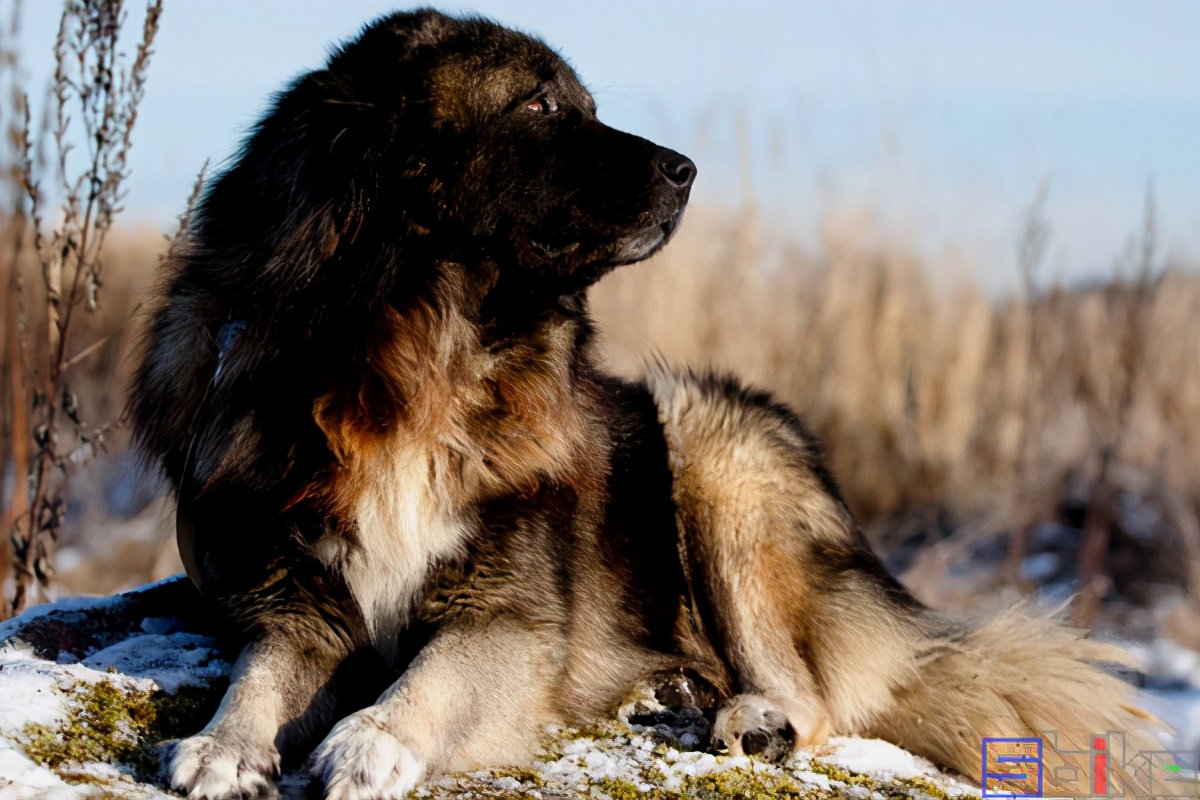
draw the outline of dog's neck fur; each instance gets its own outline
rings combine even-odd
[[[572,376],[586,357],[587,333],[576,315],[547,313],[528,332],[507,336],[490,329],[477,313],[483,296],[454,270],[447,270],[427,296],[401,311],[386,304],[365,323],[365,376],[358,386],[341,388],[318,399],[314,413],[335,457],[332,504],[339,518],[353,521],[357,545],[348,559],[330,550],[328,563],[339,563],[364,615],[376,646],[389,655],[429,569],[442,560],[461,556],[474,531],[480,503],[509,495],[532,494],[543,481],[566,482],[582,492],[594,492],[603,482],[594,465],[608,463],[604,454],[581,452],[584,443],[598,440],[585,429],[603,424],[590,410],[590,398],[582,397]]]

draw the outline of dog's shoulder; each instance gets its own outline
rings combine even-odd
[[[824,459],[822,446],[794,411],[774,399],[769,393],[751,388],[732,377],[716,373],[677,369],[660,362],[650,366],[645,380],[654,400],[665,438],[676,503],[686,516],[705,508],[723,508],[726,515],[770,514],[808,529],[828,530],[831,540],[851,541],[856,528]]]

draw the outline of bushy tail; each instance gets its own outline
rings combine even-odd
[[[1161,785],[1152,788],[1148,768],[1131,759],[1138,754],[1162,749],[1156,734],[1164,725],[1137,706],[1134,688],[1099,665],[1128,664],[1128,655],[1120,648],[1086,639],[1081,632],[1061,625],[1046,615],[1032,615],[1019,608],[974,627],[950,623],[931,611],[927,620],[930,630],[918,655],[918,680],[895,694],[895,704],[867,733],[894,742],[982,782],[984,737],[1041,737],[1043,790],[1046,796],[1093,795],[1094,739],[1102,736],[1109,788],[1117,793],[1142,796],[1164,793]],[[1023,762],[1004,762],[1000,768],[1033,766]],[[992,783],[996,792],[1015,791]],[[1154,768],[1161,770],[1161,755]]]

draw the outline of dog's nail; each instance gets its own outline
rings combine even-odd
[[[770,739],[766,732],[759,730],[753,730],[744,734],[741,740],[742,748],[743,752],[748,755],[756,755],[765,750],[769,743]]]

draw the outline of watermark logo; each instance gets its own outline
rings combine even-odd
[[[982,739],[982,797],[988,799],[1060,797],[1091,798],[1118,798],[1135,795],[1131,784],[1138,786],[1138,794],[1158,798],[1200,799],[1200,782],[1195,771],[1181,765],[1192,760],[1196,754],[1165,750],[1126,752],[1124,735],[1118,731],[1088,736],[1086,749],[1072,748],[1065,741],[1060,744],[1057,732],[1049,731],[1038,737],[991,737]]]
[[[982,750],[983,760],[981,789],[983,798],[1043,798],[1043,740],[1039,737],[983,738]]]

